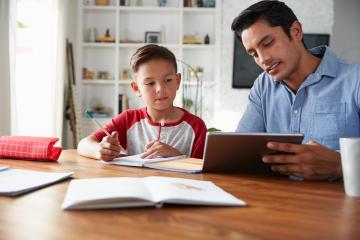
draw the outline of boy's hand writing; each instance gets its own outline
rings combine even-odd
[[[124,148],[122,148],[118,139],[118,133],[119,132],[115,131],[111,133],[111,136],[107,136],[103,138],[101,142],[99,143],[100,147],[99,152],[99,159],[102,160],[106,161],[110,161],[119,156],[122,149]]]
[[[164,157],[169,157],[181,155],[182,153],[178,150],[172,147],[171,146],[156,140],[155,140],[145,145],[145,151],[143,155],[140,157],[145,158]]]

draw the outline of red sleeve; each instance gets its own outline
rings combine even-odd
[[[194,128],[195,133],[195,137],[192,149],[191,157],[195,158],[199,158],[201,159],[203,158],[204,148],[207,130],[207,128],[204,122],[200,119],[199,120],[195,126],[193,126]]]
[[[202,159],[203,157],[204,148],[207,130],[207,128],[203,120],[197,116],[194,115],[183,109],[186,115],[184,118],[192,128],[194,132],[195,136],[195,137],[192,148],[191,157],[196,158],[198,158]]]
[[[114,118],[107,124],[106,124],[105,128],[110,134],[114,131],[118,131],[119,135],[119,140],[122,147],[126,150],[127,148],[127,130],[134,124],[142,119],[146,117],[146,108],[141,108],[143,109],[136,109],[128,110],[118,115]],[[106,134],[100,129],[96,131],[91,134],[99,141],[101,141],[104,136],[105,138]]]
[[[117,131],[119,135],[119,140],[121,145],[125,150],[127,147],[126,135],[127,127],[127,112],[122,112],[124,113],[119,114],[108,123],[106,125],[104,128],[111,134],[112,132]],[[99,129],[91,134],[100,142],[106,135],[101,129]]]

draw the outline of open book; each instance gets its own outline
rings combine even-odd
[[[223,206],[243,206],[247,204],[243,201],[236,198],[209,181],[192,180],[182,178],[160,177],[146,177],[142,178],[122,177],[115,177],[113,178],[101,178],[74,180],[71,181],[62,205],[62,209],[90,209],[113,208],[133,207],[160,206],[165,203],[178,204],[204,205]]]
[[[54,183],[70,177],[73,173],[71,172],[67,173],[63,173],[45,172],[28,170],[14,169],[4,166],[0,166],[0,195],[14,196],[18,195],[40,188]]]
[[[110,162],[108,163],[115,165],[134,166],[142,167],[147,165],[146,164],[157,162],[169,161],[178,159],[182,159],[187,157],[186,155],[174,156],[175,157],[158,158],[154,158],[148,159],[142,158],[140,157],[144,154],[142,152],[141,154],[125,156],[123,157],[115,158]]]
[[[203,161],[201,159],[189,158],[185,155],[163,158],[157,158],[147,159],[141,158],[142,154],[136,154],[138,155],[133,155],[122,157],[116,158],[109,162],[104,162],[106,163],[114,165],[133,166],[150,168],[154,169],[171,171],[189,173],[197,173],[201,172],[202,168]]]

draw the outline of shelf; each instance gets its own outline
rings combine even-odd
[[[214,8],[200,8],[184,7],[183,10],[186,13],[207,13],[212,14],[217,10]]]
[[[97,120],[104,125],[109,122],[111,121],[112,117],[93,117]],[[82,122],[87,125],[94,126],[95,126],[93,122],[91,122],[93,121],[87,118],[88,117],[83,116],[82,118]]]
[[[113,80],[107,80],[91,79],[83,79],[82,82],[84,84],[115,84],[115,81]]]
[[[92,5],[83,6],[84,0],[78,0],[78,34],[76,62],[81,66],[77,71],[77,78],[82,91],[81,100],[83,107],[82,111],[91,108],[92,104],[97,101],[113,111],[111,117],[98,117],[99,121],[109,122],[112,117],[117,115],[122,104],[119,100],[119,94],[127,95],[130,109],[144,107],[143,101],[134,95],[131,86],[132,81],[129,63],[131,56],[138,49],[148,44],[144,42],[146,33],[151,31],[165,33],[165,38],[159,38],[152,40],[163,42],[156,44],[167,48],[174,53],[179,71],[189,71],[180,61],[190,64],[194,68],[203,68],[204,75],[201,79],[201,85],[189,78],[189,82],[182,82],[175,100],[176,105],[182,106],[183,93],[190,94],[194,89],[199,88],[203,94],[213,97],[220,70],[219,58],[220,52],[220,8],[222,1],[216,0],[216,8],[199,7],[183,7],[183,0],[168,0],[166,7],[160,7],[157,0],[143,0],[143,6],[134,6],[136,0],[130,0],[132,6],[120,6],[120,0],[109,1],[114,5],[100,6],[94,4],[94,0],[89,1]],[[112,38],[113,36],[116,42],[85,42],[95,37],[87,38],[92,29],[96,29],[97,35],[102,36],[109,27]],[[184,34],[195,35],[202,41],[208,33],[212,44],[183,44]],[[107,71],[109,79],[82,79],[84,67],[94,73],[95,78],[99,76],[99,71]],[[92,123],[84,117],[85,124],[89,124],[90,131]],[[128,79],[121,79],[126,76],[128,70]],[[209,105],[207,109],[213,109]]]
[[[82,45],[83,47],[100,48],[113,48],[117,45],[115,43],[111,43],[97,42],[83,42]]]
[[[114,11],[118,8],[115,6],[83,6],[81,7],[85,10],[105,11]]]
[[[118,43],[120,44],[114,43],[101,43],[83,42],[82,45],[83,47],[92,48],[116,48],[114,47],[118,46],[121,48],[139,48],[149,43]],[[214,49],[215,45],[211,44],[212,45],[200,44],[166,44],[158,43],[158,45],[168,48],[175,49],[181,48],[181,47],[185,49]]]
[[[119,9],[120,11],[127,12],[136,12],[134,11],[141,12],[170,12],[168,13],[175,12],[180,12],[180,9],[182,8],[176,7],[161,7],[153,6],[155,7],[137,6],[120,6]]]
[[[202,84],[203,88],[205,86],[214,86],[215,84],[215,82],[213,81],[203,81]],[[200,84],[196,82],[195,81],[189,82],[187,82],[183,81],[182,84],[188,86],[196,86]]]
[[[139,48],[149,43],[120,43],[119,46],[121,48]],[[180,48],[180,45],[178,44],[164,44],[158,43],[158,45],[168,48]]]
[[[133,80],[126,80],[120,79],[118,82],[119,85],[130,85],[132,81]]]
[[[211,44],[212,45],[202,44],[182,44],[182,47],[185,49],[214,49],[215,47],[215,45]]]

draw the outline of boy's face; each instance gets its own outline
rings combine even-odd
[[[136,94],[144,99],[148,108],[161,111],[173,107],[173,102],[180,84],[181,78],[180,74],[177,74],[173,65],[169,61],[161,59],[157,60],[151,60],[140,65],[137,72],[135,74],[135,78],[136,82],[133,82],[131,85]]]
[[[287,80],[293,76],[299,68],[299,64],[301,56],[301,51],[303,47],[302,40],[301,42],[302,36],[301,24],[299,22],[295,21],[290,29],[291,40],[286,34],[280,26],[274,27],[269,26],[265,20],[259,20],[242,32],[241,37],[245,48],[259,66],[276,80]]]

